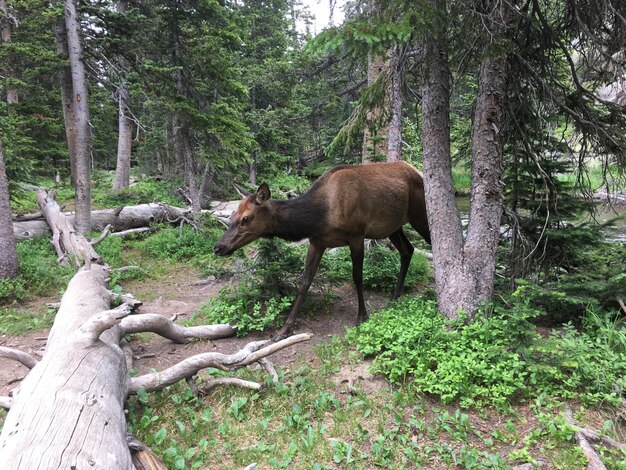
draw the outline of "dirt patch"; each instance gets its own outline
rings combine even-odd
[[[350,285],[343,285],[338,290],[338,299],[332,304],[330,312],[320,312],[298,321],[294,333],[313,333],[312,339],[276,353],[270,358],[276,367],[289,367],[304,361],[315,368],[318,360],[314,350],[316,345],[335,336],[343,336],[346,328],[354,326],[357,310],[356,294]],[[272,330],[261,333],[255,333],[240,337],[225,338],[213,341],[200,341],[187,344],[176,344],[169,340],[154,335],[143,334],[133,339],[130,343],[136,358],[134,366],[138,374],[147,373],[153,369],[161,370],[195,354],[217,351],[224,353],[234,353],[250,342],[271,339],[277,331]],[[188,288],[193,286],[179,286],[175,290],[161,296],[153,302],[147,302],[140,308],[140,312],[160,313],[169,317],[178,306],[181,318],[188,318],[212,295],[216,295],[225,284],[221,282],[214,282],[188,296]],[[386,303],[384,297],[370,293],[365,296],[370,312],[380,307]]]
[[[144,302],[137,313],[155,313],[170,317],[176,315],[179,322],[189,319],[208,299],[216,295],[229,282],[212,279],[200,279],[197,272],[190,268],[149,281],[137,281],[126,283],[125,290]],[[346,284],[336,288],[337,296],[330,308],[330,312],[319,312],[299,320],[294,333],[313,333],[312,339],[276,353],[270,358],[276,367],[292,367],[298,363],[305,362],[315,368],[318,360],[314,350],[316,345],[337,335],[342,336],[347,328],[355,325],[357,308],[356,295],[352,285]],[[162,370],[175,364],[186,358],[199,353],[218,351],[224,353],[233,353],[244,347],[248,342],[273,338],[276,330],[262,333],[210,341],[199,341],[188,344],[179,344],[150,333],[135,335],[130,342],[135,359],[134,368],[137,374],[143,374],[155,370]],[[45,350],[48,330],[41,330],[18,336],[0,335],[0,346],[11,347],[40,358]],[[28,368],[14,361],[0,358],[0,395],[8,395],[27,374]],[[368,389],[371,376],[364,366],[354,365],[338,374],[339,385],[362,386]],[[366,303],[370,312],[379,309],[389,301],[389,297],[374,293],[366,293]],[[45,299],[42,304],[51,300]]]

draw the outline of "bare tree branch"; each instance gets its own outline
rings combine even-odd
[[[225,370],[235,370],[258,361],[263,358],[280,350],[311,338],[311,334],[305,333],[292,336],[275,343],[268,341],[259,341],[250,343],[241,350],[233,354],[213,353],[205,353],[196,355],[186,359],[171,367],[160,372],[148,374],[131,379],[129,393],[136,393],[138,389],[142,388],[149,392],[160,390],[185,378],[194,375],[201,370],[209,367],[213,367]]]
[[[0,357],[2,357],[20,362],[23,365],[30,369],[31,369],[39,362],[33,357],[27,353],[19,350],[7,347],[0,346]]]
[[[127,317],[123,319],[120,326],[124,334],[128,334],[144,332],[152,332],[178,343],[186,343],[194,339],[215,339],[222,338],[234,335],[236,331],[234,327],[226,324],[194,326],[192,327],[186,327],[178,325],[172,320],[158,314],[150,314],[146,313]]]

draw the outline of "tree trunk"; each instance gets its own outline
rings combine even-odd
[[[75,0],[65,0],[65,20],[71,72],[73,93],[72,98],[75,112],[76,132],[75,148],[76,168],[76,194],[75,198],[76,214],[75,226],[78,232],[84,234],[90,229],[91,201],[90,172],[91,140],[88,101],[89,97],[86,80],[85,65],[83,61],[83,56],[80,33],[80,23],[77,12]]]
[[[472,316],[481,301],[489,300],[492,294],[502,202],[501,164],[502,152],[499,134],[503,122],[502,101],[506,98],[505,81],[506,58],[485,58],[481,64],[473,136],[473,161],[471,207],[467,241],[464,240],[459,213],[456,207],[451,171],[449,109],[449,72],[447,56],[446,29],[441,16],[436,14],[432,30],[437,32],[437,36],[427,36],[424,41],[425,45],[423,100],[423,156],[426,203],[432,239],[434,269],[438,307],[441,313],[454,319],[461,310]],[[499,8],[489,9],[491,34],[497,34],[495,24],[504,21]],[[446,12],[445,0],[430,0],[429,4],[439,12]]]
[[[110,273],[106,266],[93,264],[90,269],[82,269],[72,278],[62,299],[60,308],[48,337],[46,352],[13,393],[12,399],[0,396],[0,401],[10,408],[0,435],[0,466],[3,470],[44,468],[107,469],[133,469],[127,434],[124,406],[127,397],[141,388],[148,392],[162,389],[181,380],[192,377],[201,370],[211,367],[232,371],[259,361],[263,366],[267,356],[281,349],[310,338],[309,334],[296,335],[277,343],[266,341],[250,343],[240,351],[230,355],[214,352],[195,355],[165,370],[132,378],[128,377],[133,355],[126,356],[123,351],[129,347],[123,339],[126,334],[152,331],[178,342],[186,342],[192,339],[216,339],[233,335],[236,331],[228,325],[181,327],[161,315],[137,314],[129,317],[130,309],[126,304],[110,311],[110,301],[116,296],[105,288]]]
[[[117,160],[115,177],[113,185],[113,189],[118,190],[129,188],[130,182],[131,151],[132,145],[132,120],[127,116],[130,97],[128,87],[123,80],[118,89],[118,100],[119,104],[118,117],[118,139]]]
[[[65,132],[68,149],[68,154],[72,187],[76,189],[76,122],[73,95],[72,80],[71,70],[69,66],[62,66],[59,72],[59,79],[65,127]],[[64,21],[56,24],[54,28],[56,41],[57,55],[64,60],[69,60],[69,52],[67,42],[67,35]]]
[[[381,155],[385,155],[387,148],[387,126],[385,122],[384,113],[384,95],[380,102],[372,105],[366,114],[363,137],[362,156],[362,162],[366,163],[380,160]],[[367,86],[372,87],[377,81],[381,79],[381,75],[387,68],[387,63],[385,57],[369,53],[368,57],[367,80]]]
[[[400,46],[396,46],[391,52],[388,65],[389,78],[388,91],[387,95],[389,99],[390,117],[388,128],[387,150],[386,157],[387,162],[401,161],[402,139],[402,114],[403,102],[401,62],[401,50]]]
[[[132,122],[129,117],[130,111],[130,93],[125,79],[122,77],[117,89],[118,95],[118,142],[116,171],[113,186],[113,190],[121,190],[129,187],[130,183],[131,154],[132,146]],[[118,0],[116,3],[117,11],[121,13],[126,12],[128,5],[127,0]],[[119,59],[120,69],[124,70],[128,69],[125,59]]]
[[[8,104],[18,104],[18,90],[16,86],[10,82],[10,80],[16,78],[13,56],[6,57],[5,68],[5,78],[8,79],[9,83],[6,87],[6,100]],[[10,44],[12,41],[12,28],[11,21],[13,18],[8,9],[5,0],[0,0],[0,13],[2,14],[2,18],[0,18],[0,35],[3,44]]]
[[[18,260],[16,248],[16,240],[13,232],[11,229],[11,211],[9,195],[8,182],[4,162],[2,142],[0,140],[0,279],[17,277],[18,271]]]
[[[91,269],[79,271],[69,284],[49,337],[45,355],[20,384],[19,389],[13,395],[13,402],[0,435],[0,469],[43,468],[54,462],[55,468],[104,468],[131,469],[131,460],[126,441],[126,424],[124,412],[124,402],[128,387],[128,372],[124,355],[117,345],[119,327],[114,325],[99,338],[93,334],[96,314],[109,310],[111,296],[105,287],[108,272],[105,266],[93,265]]]
[[[52,231],[52,243],[58,258],[58,262],[64,265],[72,265],[79,267],[84,263],[92,263],[90,262],[102,263],[102,260],[89,242],[82,234],[75,231],[72,222],[63,214],[62,214],[53,194],[41,190],[37,192],[37,201],[49,227]]]
[[[475,294],[474,298],[476,302],[490,300],[493,292],[498,243],[500,238],[500,226],[503,204],[503,171],[502,164],[503,154],[500,133],[504,125],[504,114],[503,107],[507,94],[507,60],[506,56],[491,58],[484,58],[480,66],[472,142],[473,161],[472,166],[472,184],[469,223],[466,245],[466,256],[472,263]],[[507,24],[503,13],[501,18],[490,17],[493,31],[493,24]]]

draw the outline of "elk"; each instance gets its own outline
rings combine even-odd
[[[229,256],[236,250],[262,237],[277,237],[290,241],[309,240],[305,267],[297,289],[297,296],[286,322],[275,338],[280,339],[291,334],[302,303],[318,270],[322,256],[326,249],[348,245],[351,255],[353,280],[356,288],[358,303],[357,325],[366,320],[367,316],[362,287],[364,251],[364,240],[389,238],[401,255],[401,267],[393,295],[394,300],[400,295],[414,249],[403,230],[403,225],[408,223],[430,244],[430,234],[426,212],[422,174],[406,162],[395,162],[348,166],[339,166],[323,174],[306,193],[297,198],[285,200],[272,199],[269,187],[264,183],[260,185],[256,193],[247,193],[229,219],[229,227],[213,249],[217,256]]]

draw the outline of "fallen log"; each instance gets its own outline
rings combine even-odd
[[[118,232],[136,229],[145,228],[153,223],[169,223],[176,224],[190,214],[189,210],[159,203],[151,203],[112,209],[94,210],[91,215],[91,231],[102,231],[108,224],[114,232]],[[13,223],[15,237],[19,240],[50,234],[50,229],[46,220],[37,220],[17,221]],[[74,215],[70,213],[64,213],[71,223],[74,224]]]
[[[124,403],[128,395],[142,388],[148,392],[161,389],[168,385],[193,376],[206,367],[232,370],[257,362],[280,349],[310,338],[308,334],[293,336],[279,343],[253,342],[235,354],[205,353],[191,357],[164,371],[132,378],[128,375],[129,367],[121,345],[124,335],[131,332],[156,331],[167,337],[186,342],[191,338],[217,338],[234,334],[235,330],[227,325],[184,328],[150,314],[129,315],[130,308],[126,304],[114,309],[110,308],[111,296],[105,285],[109,274],[106,266],[92,264],[90,269],[82,268],[70,281],[48,339],[47,351],[14,392],[11,401],[0,396],[0,402],[10,407],[0,438],[0,467],[4,470],[23,468],[39,468],[47,462],[56,462],[55,468],[98,468],[131,469],[131,454],[127,442]]]
[[[91,243],[81,234],[75,230],[72,222],[62,214],[58,205],[54,198],[54,194],[43,190],[37,191],[37,201],[46,220],[46,221],[52,232],[52,238],[51,242],[57,255],[57,260],[60,264],[67,265],[72,264],[78,268],[84,263],[89,263],[94,262],[102,264],[102,259],[94,249]]]

